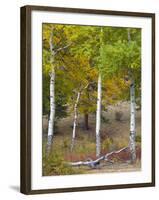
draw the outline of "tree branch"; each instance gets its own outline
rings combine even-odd
[[[54,47],[53,42],[53,34],[54,26],[51,26],[50,30],[51,29],[50,35],[50,39],[49,42],[51,54],[53,55],[54,54],[53,49],[53,45]]]
[[[57,49],[56,48],[55,54],[59,53],[58,52],[67,48],[71,45],[71,43],[63,47],[61,47]]]

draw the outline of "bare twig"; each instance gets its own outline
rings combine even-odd
[[[56,48],[56,53],[62,50],[67,49],[70,45],[71,47],[71,43],[69,44],[66,45],[66,46],[58,48],[57,50]]]

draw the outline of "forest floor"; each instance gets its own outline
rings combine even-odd
[[[84,170],[82,171],[85,173],[91,174],[94,173],[106,173],[119,172],[123,172],[140,171],[141,169],[141,164],[140,160],[136,160],[138,161],[134,164],[131,164],[127,162],[117,162],[112,164],[108,163],[102,164],[101,165],[99,168],[93,169],[92,169],[88,167],[79,167]]]
[[[86,173],[123,172],[133,171],[137,171],[141,170],[141,111],[137,109],[136,114],[136,131],[137,139],[136,144],[137,160],[135,164],[132,164],[129,162],[130,158],[130,154],[129,150],[124,151],[116,155],[112,155],[109,159],[113,161],[113,163],[102,161],[98,167],[94,169],[87,167],[70,167],[74,169],[70,170],[61,164],[59,168],[59,164],[59,163],[63,163],[81,161],[86,161],[91,158],[92,160],[96,159],[95,150],[96,150],[95,139],[95,114],[89,115],[89,129],[85,131],[84,122],[84,116],[79,115],[77,128],[76,133],[75,147],[71,153],[70,149],[72,132],[73,116],[69,116],[65,118],[59,120],[56,125],[57,129],[54,138],[52,153],[49,159],[43,156],[43,175],[71,174]],[[105,155],[107,153],[118,150],[124,147],[128,147],[129,143],[129,132],[130,114],[129,102],[123,102],[113,106],[109,106],[106,111],[102,111],[101,136],[101,155]],[[122,112],[120,120],[116,119],[116,112]],[[45,134],[43,140],[44,147],[46,142],[46,135]],[[57,167],[53,162],[58,163]]]

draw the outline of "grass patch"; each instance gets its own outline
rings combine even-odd
[[[65,161],[63,151],[58,151],[58,149],[55,150],[50,153],[49,156],[46,155],[45,148],[46,145],[43,145],[43,176],[58,175],[66,175],[77,174],[81,174],[83,173],[81,169],[79,168],[74,168],[68,165],[69,164]]]

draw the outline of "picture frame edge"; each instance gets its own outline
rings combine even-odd
[[[30,10],[31,11],[51,11],[64,12],[68,13],[69,12],[76,13],[80,13],[97,14],[114,15],[131,16],[148,17],[152,17],[156,14],[155,13],[149,12],[137,12],[131,11],[115,10],[110,10],[96,9],[84,8],[62,7],[47,6],[37,5],[27,5],[20,7],[23,8],[23,7]]]
[[[58,193],[65,192],[91,191],[97,190],[118,189],[134,188],[145,187],[155,187],[155,13],[132,12],[124,11],[100,10],[91,9],[55,7],[45,6],[27,5],[20,7],[20,53],[21,51],[20,60],[20,98],[21,102],[20,109],[20,192],[27,195],[34,194]],[[97,14],[118,15],[127,16],[152,17],[152,144],[152,162],[152,177],[152,181],[148,183],[121,184],[117,185],[109,185],[82,187],[68,188],[50,189],[32,190],[31,185],[31,12],[35,10],[42,11],[58,11],[67,12],[80,13]]]
[[[20,128],[21,132],[20,137],[20,185],[20,191],[25,194],[29,193],[31,189],[31,95],[31,62],[31,10],[26,7],[22,7],[20,11],[20,21],[21,25],[20,30],[20,38],[21,42],[20,47],[21,51],[20,60],[21,65],[20,72],[20,83],[21,81],[20,94],[21,103],[20,112]]]

